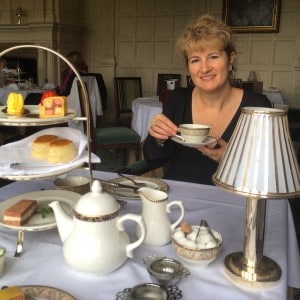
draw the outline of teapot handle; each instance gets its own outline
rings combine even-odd
[[[180,223],[183,219],[185,214],[185,210],[183,206],[182,201],[178,200],[177,201],[173,201],[168,204],[167,203],[166,209],[167,213],[170,213],[171,211],[171,206],[179,206],[181,211],[181,213],[178,219],[178,220],[171,224],[171,230],[173,231]]]
[[[138,239],[134,242],[127,245],[126,248],[126,253],[129,258],[133,258],[133,250],[142,244],[146,236],[146,227],[143,219],[142,216],[134,214],[127,214],[118,218],[117,222],[116,223],[117,228],[119,231],[123,231],[125,230],[124,227],[123,222],[127,220],[130,220],[135,221],[140,228],[140,232],[141,232],[139,239]]]

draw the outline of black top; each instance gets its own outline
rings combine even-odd
[[[212,176],[217,169],[218,163],[203,155],[199,150],[181,145],[169,139],[165,142],[163,146],[159,146],[154,138],[148,134],[143,146],[143,152],[145,159],[150,166],[155,167],[160,167],[168,163],[168,168],[163,178],[173,180],[213,185],[212,180]],[[185,123],[193,123],[192,118],[192,94],[193,88],[180,88],[173,91],[166,104],[163,105],[163,113],[177,125]],[[246,106],[259,107],[271,107],[271,103],[264,94],[256,94],[245,91],[239,108],[228,126],[221,137],[223,139],[228,142],[233,132],[241,113],[241,109]]]

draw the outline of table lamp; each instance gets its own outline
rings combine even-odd
[[[247,197],[243,252],[237,252],[227,255],[224,262],[226,275],[236,284],[254,288],[262,288],[271,287],[277,284],[281,277],[281,268],[275,261],[263,255],[266,199],[283,199],[296,197],[300,195],[300,179],[299,166],[289,132],[287,111],[279,109],[254,107],[244,107],[226,150],[212,179],[216,185],[234,193]]]

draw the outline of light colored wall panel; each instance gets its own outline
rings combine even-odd
[[[155,42],[154,45],[154,60],[156,63],[169,64],[170,64],[171,60],[171,52],[172,54],[171,48],[171,44],[168,42]]]
[[[135,14],[136,12],[136,0],[120,0],[122,1],[118,1],[117,10],[117,14],[122,15],[129,15],[131,16]]]
[[[272,74],[272,83],[274,83],[274,85],[272,86],[279,87],[280,87],[280,90],[283,96],[283,97],[286,101],[291,97],[291,93],[293,85],[293,72],[291,71],[274,71]]]
[[[119,39],[135,39],[136,26],[135,19],[136,18],[128,17],[122,17],[120,18],[119,19],[118,26],[118,30],[117,34]]]
[[[154,37],[154,18],[150,16],[148,17],[144,17],[140,16],[142,17],[137,17],[136,37],[138,39],[153,39]]]
[[[159,0],[155,0],[155,14],[159,16],[160,15],[165,15],[169,16],[171,11],[172,13],[173,11],[173,0],[165,0],[163,1]]]
[[[155,20],[155,37],[156,39],[160,39],[163,38],[168,39],[172,38],[173,34],[172,29],[173,21],[172,23],[172,18],[169,16],[163,16],[161,17],[156,17]]]
[[[192,21],[194,19],[190,16],[192,15],[182,15],[178,16],[174,16],[174,35],[175,38],[179,37],[186,25]]]
[[[251,45],[250,54],[251,52],[250,58],[250,62],[248,62],[252,65],[267,65],[271,64],[273,59],[272,56],[272,41],[268,40],[264,41],[254,41],[256,40],[252,41]]]
[[[239,65],[248,64],[250,60],[250,42],[247,40],[243,40],[245,39],[236,41],[237,55],[237,66],[239,69]]]
[[[136,60],[135,53],[135,43],[131,42],[120,42],[119,45],[119,52],[118,56],[117,61],[120,65],[125,64],[131,64],[131,65],[135,64],[135,58]]]
[[[153,88],[152,71],[152,69],[150,68],[138,68],[137,71],[137,76],[141,76],[142,78],[142,88],[143,92],[146,91],[152,90]]]
[[[185,1],[179,0],[175,0],[174,3],[174,14],[177,15],[192,15],[194,12],[194,1],[192,0],[183,0]]]
[[[136,62],[139,64],[153,64],[153,43],[149,42],[139,42],[138,44],[137,42],[136,57]]]
[[[137,3],[137,14],[140,15],[146,15],[153,14],[155,11],[155,1],[143,0],[138,0]]]
[[[274,64],[278,66],[285,66],[285,67],[294,65],[295,59],[295,54],[294,50],[295,44],[294,40],[290,40],[286,41],[279,41],[275,42],[274,49]]]

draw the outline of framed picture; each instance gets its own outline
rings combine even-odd
[[[281,5],[281,0],[223,0],[223,9],[222,16],[224,21],[234,32],[247,33],[275,33],[279,32],[280,11]]]

